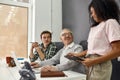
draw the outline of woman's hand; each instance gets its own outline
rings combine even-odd
[[[65,56],[70,56],[70,57],[74,56],[78,56],[78,54],[74,53],[69,53]]]
[[[86,58],[85,57],[84,61],[77,61],[80,62],[84,65],[88,67],[92,66],[96,63],[94,62],[95,60],[94,59]]]
[[[79,57],[84,57],[86,55],[87,51],[86,49],[85,51],[83,51],[79,53],[72,53],[72,52],[67,54],[66,56],[72,56],[70,57],[74,56]]]

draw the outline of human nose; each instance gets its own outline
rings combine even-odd
[[[71,34],[67,33],[69,34],[64,35],[67,37],[71,37]]]
[[[49,40],[49,38],[45,38],[45,40]]]

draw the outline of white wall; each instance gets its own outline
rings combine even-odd
[[[60,0],[35,0],[35,25],[34,23],[35,27],[35,41],[41,42],[40,39],[40,33],[44,30],[48,30],[52,32],[53,36],[53,41],[60,41],[59,36],[60,32],[62,28],[62,1]]]

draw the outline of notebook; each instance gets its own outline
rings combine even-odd
[[[67,77],[64,73],[63,71],[50,71],[46,72],[41,72],[41,77]]]

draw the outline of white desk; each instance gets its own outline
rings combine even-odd
[[[8,67],[5,62],[1,61],[0,64],[0,80],[19,80],[20,78],[19,72],[17,71],[19,71],[19,67]],[[42,78],[41,79],[40,74],[35,74],[37,79],[35,80],[86,80],[86,75],[71,71],[64,71],[64,73],[69,77],[54,77]]]

